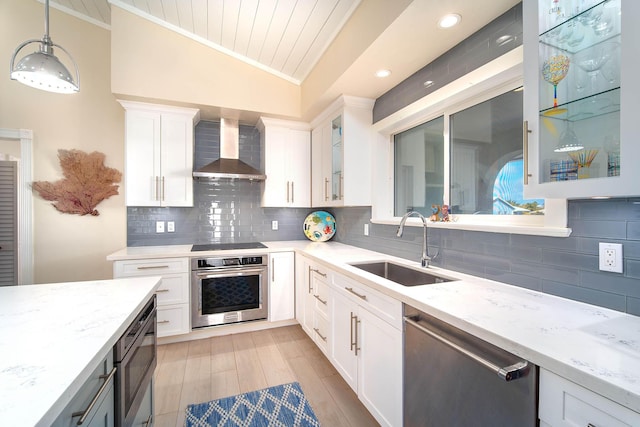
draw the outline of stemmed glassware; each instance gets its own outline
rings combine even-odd
[[[554,93],[554,98],[553,109],[547,111],[544,115],[555,115],[564,113],[568,110],[565,108],[558,108],[557,91],[557,84],[564,79],[568,73],[570,61],[566,55],[558,54],[545,61],[542,68],[542,74],[545,81],[553,85]]]
[[[600,73],[602,67],[616,54],[619,47],[619,42],[605,42],[579,52],[574,55],[573,62],[589,76],[591,81],[591,94],[595,94],[598,92],[597,87],[597,78]]]

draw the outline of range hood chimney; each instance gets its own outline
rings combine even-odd
[[[220,178],[233,179],[266,180],[266,175],[246,163],[239,160],[239,127],[237,119],[220,119],[220,157],[219,159],[200,168],[193,172],[193,178],[220,179]]]

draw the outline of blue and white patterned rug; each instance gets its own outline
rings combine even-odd
[[[185,427],[193,427],[295,427],[320,426],[320,425],[298,382],[285,384],[198,404],[192,404],[187,407]]]

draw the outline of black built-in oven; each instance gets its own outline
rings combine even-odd
[[[191,298],[192,304],[192,327],[197,328],[253,320],[266,319],[268,312],[267,302],[268,276],[267,255],[257,255],[255,256],[224,257],[192,258]]]
[[[128,427],[132,426],[146,391],[151,381],[157,362],[156,298],[155,294],[136,317],[127,330],[116,344],[114,348],[114,355],[117,368],[115,387],[116,408],[115,409],[115,427]]]

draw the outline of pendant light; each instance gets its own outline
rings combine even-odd
[[[11,80],[16,80],[28,86],[51,92],[68,94],[79,92],[79,74],[77,65],[69,53],[60,45],[53,43],[49,35],[49,0],[45,0],[45,34],[41,40],[35,39],[25,41],[16,49],[11,59],[10,74]],[[63,51],[70,59],[75,69],[75,78],[54,54],[53,48],[54,46]],[[24,57],[15,64],[17,55],[23,48],[32,43],[39,43],[39,50]]]

